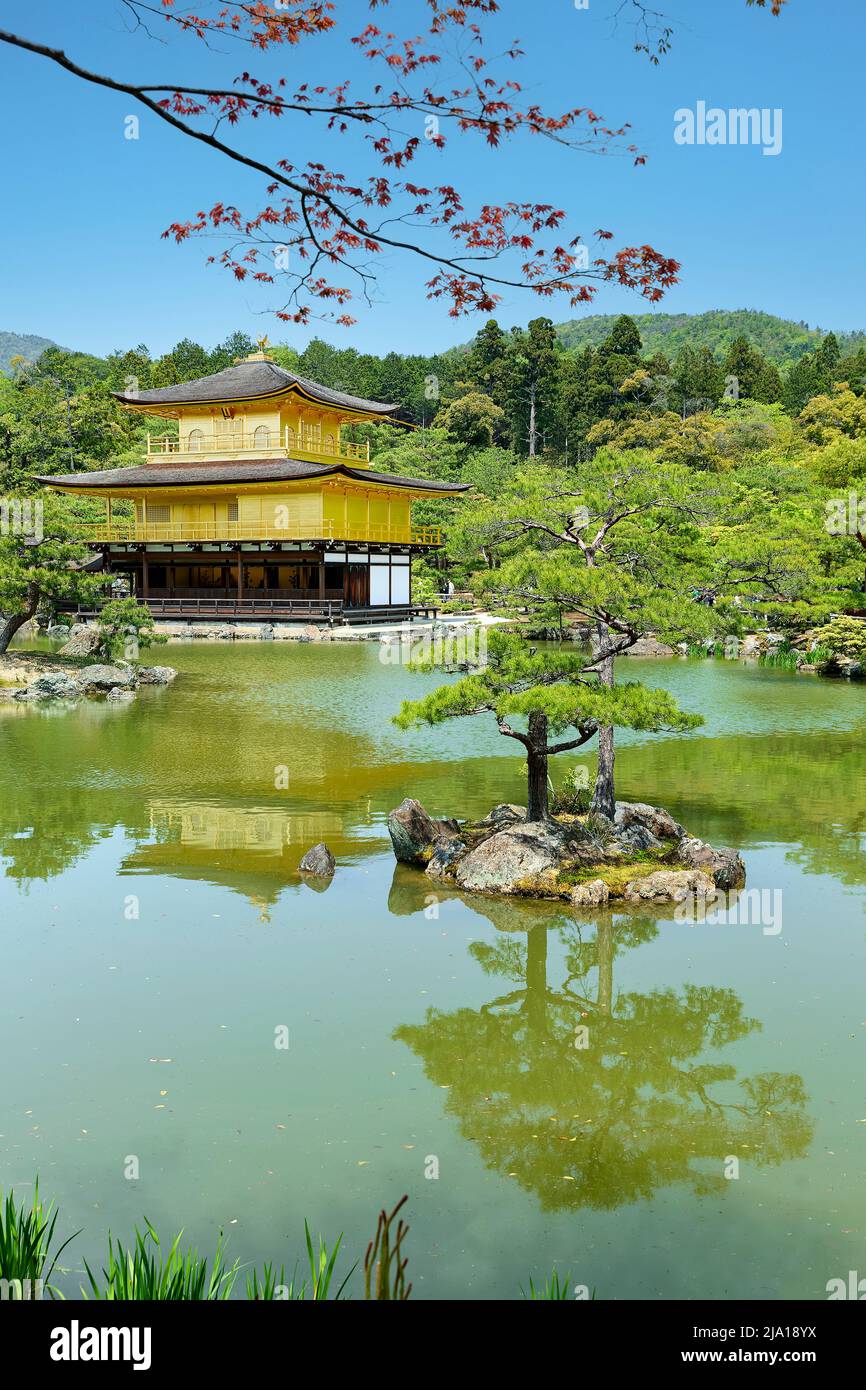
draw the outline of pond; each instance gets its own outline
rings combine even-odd
[[[511,1298],[555,1268],[607,1298],[824,1298],[827,1280],[866,1268],[866,1030],[864,882],[866,692],[862,687],[718,661],[634,662],[634,672],[707,718],[691,736],[623,738],[618,759],[618,795],[666,805],[695,835],[743,850],[751,887],[781,893],[781,931],[745,924],[681,924],[666,912],[575,917],[559,905],[462,898],[393,863],[386,812],[410,794],[436,815],[484,815],[496,802],[525,800],[515,748],[484,718],[403,734],[389,723],[401,700],[436,683],[381,661],[376,645],[175,645],[157,657],[181,671],[171,690],[145,689],[130,708],[91,702],[69,711],[0,706],[0,917],[3,942],[0,1023],[0,1188],[55,1196],[63,1235],[84,1228],[65,1256],[61,1287],[75,1297],[88,1262],[101,1261],[107,1229],[126,1237],[143,1217],[210,1250],[224,1229],[232,1258],[293,1264],[303,1256],[303,1222],[332,1240],[344,1232],[343,1271],[366,1249],[379,1208],[408,1193],[410,1275],[420,1298]],[[332,886],[317,893],[296,876],[301,853],[324,839],[339,860]]]

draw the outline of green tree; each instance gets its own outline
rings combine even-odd
[[[845,615],[838,615],[827,624],[816,631],[815,638],[820,646],[825,647],[835,655],[862,661],[866,655],[866,623],[861,619]]]
[[[605,419],[618,420],[631,417],[646,409],[656,400],[663,406],[665,382],[655,380],[651,369],[642,359],[640,333],[633,319],[623,314],[614,321],[609,333],[597,349],[588,349],[575,357],[565,356],[560,366],[563,432],[568,438],[570,459],[583,452],[582,447],[592,426]]]
[[[641,413],[622,420],[602,420],[589,429],[587,443],[595,447],[610,446],[617,450],[651,450],[662,462],[686,464],[695,468],[717,471],[727,466],[723,448],[726,430],[722,421],[707,412],[685,416],[669,411],[661,414]]]
[[[697,639],[713,630],[712,612],[696,597],[701,576],[700,551],[702,536],[698,523],[704,511],[696,479],[687,469],[663,464],[648,454],[601,451],[592,461],[578,465],[572,478],[563,483],[549,468],[524,469],[506,495],[494,504],[500,523],[500,544],[513,552],[484,580],[486,591],[530,612],[552,604],[583,617],[595,632],[591,664],[598,684],[615,693],[615,661],[644,635],[653,631],[667,640]],[[622,716],[598,723],[598,767],[592,809],[613,819],[615,806],[614,727],[630,721]]]
[[[599,354],[603,357],[617,356],[632,361],[639,359],[642,352],[642,342],[640,332],[634,319],[627,315],[620,315],[615,320],[609,333],[599,348]]]
[[[156,631],[154,620],[150,610],[131,597],[107,601],[100,610],[98,622],[102,654],[110,659],[124,657],[128,660],[137,660],[141,649],[166,642],[167,638]]]
[[[187,381],[208,375],[211,370],[211,364],[210,355],[204,347],[190,338],[183,338],[171,350],[169,354],[180,381]]]
[[[108,370],[107,382],[111,390],[127,393],[136,390],[149,390],[152,385],[153,363],[146,345],[140,344],[135,348],[111,354],[107,360]]]
[[[770,499],[766,471],[751,479],[719,474],[708,488],[706,475],[640,451],[620,453],[602,449],[591,461],[579,464],[566,477],[548,466],[528,465],[516,471],[509,486],[494,501],[468,505],[457,521],[455,545],[465,547],[472,535],[484,532],[486,546],[500,553],[501,565],[477,577],[477,589],[512,612],[549,613],[552,606],[582,617],[594,633],[594,648],[589,664],[599,684],[614,692],[616,660],[649,632],[669,642],[697,641],[738,628],[754,603],[803,604],[806,613],[822,590],[817,538],[825,539],[816,497]],[[629,722],[619,716],[607,725],[600,719],[598,770],[592,808],[612,818],[615,805],[614,724]]]
[[[778,371],[763,355],[759,350],[753,347],[745,336],[739,335],[730,345],[724,359],[723,368],[726,379],[726,394],[735,399],[747,399],[767,402],[779,399],[782,387]]]
[[[58,378],[28,369],[0,398],[0,489],[3,493],[19,495],[37,490],[34,475],[81,471],[136,451],[143,434],[141,422],[120,408],[110,396],[107,384],[100,382],[71,389]]]
[[[498,405],[505,406],[507,393],[507,364],[509,339],[495,319],[490,319],[476,335],[468,351],[459,361],[458,376],[466,379],[466,383],[483,391]]]
[[[595,350],[589,346],[579,352],[565,352],[560,361],[560,391],[563,437],[563,449],[571,462],[586,452],[591,452],[591,447],[586,444],[588,433],[604,416],[604,411],[599,409],[592,386],[591,377],[596,358]]]
[[[681,712],[669,692],[648,689],[636,682],[609,688],[594,670],[591,656],[562,648],[543,650],[530,646],[517,634],[494,630],[489,635],[483,663],[472,673],[417,700],[404,702],[394,722],[403,729],[419,723],[438,724],[453,718],[492,714],[501,735],[517,741],[525,751],[527,770],[527,820],[544,821],[549,815],[549,757],[584,746],[594,735],[614,725],[649,731],[681,731],[696,728],[702,718]],[[415,670],[431,670],[437,658],[423,658],[413,663]],[[515,727],[510,716],[525,717],[526,729]],[[557,741],[550,740],[571,730],[575,733]]]
[[[553,323],[545,317],[530,321],[526,332],[515,330],[509,343],[507,374],[507,407],[511,422],[512,445],[516,452],[535,458],[548,440],[552,441],[558,417],[559,403],[559,360]]]
[[[866,435],[866,397],[858,396],[847,383],[837,383],[830,393],[815,395],[801,412],[800,419],[806,438],[819,445],[831,443],[843,436],[857,439]]]
[[[27,377],[31,382],[48,381],[59,382],[70,393],[106,380],[108,375],[108,365],[106,361],[89,354],[52,346],[44,351],[27,370]]]
[[[245,332],[235,331],[227,336],[209,355],[209,372],[217,372],[234,365],[237,360],[247,356],[256,350],[254,342]]]
[[[816,352],[816,360],[819,371],[826,373],[828,382],[833,380],[840,362],[842,354],[838,339],[834,333],[830,332],[822,340]]]
[[[104,576],[88,574],[83,567],[91,557],[85,547],[73,540],[67,515],[57,499],[46,497],[42,515],[25,505],[23,510],[16,513],[14,504],[4,503],[4,516],[0,533],[0,654],[5,653],[17,632],[42,609],[59,599],[85,600],[97,596],[105,582]]]
[[[672,389],[670,395],[670,405],[685,417],[713,409],[721,401],[724,390],[724,372],[708,347],[702,346],[696,349],[687,343],[678,351],[672,367]]]
[[[505,418],[505,412],[486,395],[479,392],[473,392],[462,395],[438,412],[433,425],[444,430],[450,439],[476,447],[490,446],[501,431]]]

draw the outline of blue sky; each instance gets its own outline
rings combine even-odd
[[[504,42],[519,36],[526,54],[518,72],[526,93],[552,110],[589,104],[614,125],[629,121],[648,164],[575,152],[529,137],[490,156],[476,141],[451,143],[443,156],[430,149],[413,177],[452,183],[483,201],[548,200],[567,209],[573,230],[613,229],[616,245],[647,242],[684,263],[680,282],[658,306],[663,313],[750,307],[834,329],[866,328],[866,283],[862,271],[864,214],[862,69],[866,20],[864,0],[789,0],[780,19],[746,7],[745,0],[652,0],[677,22],[673,49],[657,68],[631,51],[630,29],[609,19],[619,0],[593,0],[579,11],[572,0],[502,0],[498,30]],[[376,306],[355,305],[356,328],[282,326],[266,313],[276,294],[235,283],[223,270],[203,264],[212,246],[201,241],[178,247],[159,238],[166,224],[223,198],[253,209],[261,182],[142,113],[139,141],[122,138],[130,99],[80,83],[45,60],[0,45],[0,111],[5,215],[0,220],[0,329],[39,334],[98,354],[144,341],[157,353],[185,335],[211,345],[237,327],[300,347],[314,334],[367,351],[435,351],[470,337],[483,318],[452,321],[444,304],[425,300],[423,266],[397,257],[383,262]],[[311,81],[364,76],[361,60],[344,61],[344,40],[330,37],[263,58],[230,47],[209,55],[192,41],[165,43],[159,21],[152,37],[133,31],[121,0],[90,0],[45,6],[0,0],[0,26],[61,49],[84,66],[139,81],[225,80],[243,69]],[[752,146],[682,146],[674,142],[674,112],[702,101],[711,107],[782,108],[784,146],[776,158]],[[252,126],[245,148],[298,162],[318,156],[312,122]],[[512,292],[496,312],[502,324],[522,323],[543,312],[558,321],[575,316],[567,303]],[[646,301],[624,291],[604,289],[588,312],[645,311]],[[362,0],[338,0],[337,17],[354,33],[370,15]],[[400,11],[418,9],[417,0],[398,0]]]

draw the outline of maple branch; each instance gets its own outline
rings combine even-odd
[[[413,162],[424,141],[418,136],[397,131],[401,113],[436,121],[427,137],[438,150],[446,145],[439,121],[463,133],[481,133],[492,148],[523,130],[568,146],[606,153],[629,126],[609,130],[590,108],[580,107],[549,116],[535,103],[523,109],[512,102],[520,84],[493,79],[482,56],[457,57],[466,87],[441,93],[426,86],[417,94],[407,91],[403,79],[442,59],[417,38],[401,41],[370,24],[351,40],[368,59],[384,62],[397,77],[397,89],[387,93],[379,83],[373,101],[348,99],[348,81],[328,88],[303,86],[290,98],[245,72],[230,86],[178,88],[170,84],[138,83],[99,73],[73,60],[63,51],[4,30],[0,42],[49,60],[79,80],[127,96],[176,131],[268,180],[268,194],[281,190],[281,200],[250,217],[222,202],[184,222],[173,222],[162,234],[179,242],[202,232],[238,233],[235,244],[218,259],[238,279],[274,283],[275,273],[257,262],[264,246],[287,246],[265,228],[287,230],[299,222],[300,234],[289,238],[302,265],[276,264],[292,288],[280,317],[304,323],[311,311],[300,295],[343,304],[352,296],[347,288],[330,284],[319,269],[321,263],[344,266],[359,277],[366,297],[375,273],[358,263],[358,252],[400,251],[434,267],[435,274],[426,284],[428,299],[450,298],[450,316],[494,309],[502,290],[528,290],[543,296],[566,293],[572,306],[592,300],[598,283],[611,282],[635,289],[654,303],[677,278],[678,263],[647,246],[632,246],[590,261],[580,237],[547,248],[538,244],[539,235],[558,231],[566,213],[549,204],[509,202],[503,206],[483,205],[476,216],[467,216],[459,193],[450,185],[429,189],[373,171],[356,187],[318,161],[296,170],[285,158],[271,164],[225,140],[219,133],[224,121],[235,126],[242,116],[301,114],[323,119],[329,132],[344,133],[352,124],[379,128],[366,137],[386,170]],[[331,0],[282,7],[280,13],[259,1],[225,4],[213,18],[167,12],[164,17],[203,40],[215,32],[234,34],[247,23],[258,48],[300,39],[333,28]],[[470,20],[472,10],[487,16],[498,8],[496,0],[428,0],[431,36],[451,27],[481,46],[481,28]],[[395,223],[445,233],[461,245],[453,252],[391,229]],[[158,10],[140,0],[123,0],[136,22]],[[371,226],[367,209],[389,207],[399,193],[400,205]],[[490,268],[506,256],[523,260],[514,270]],[[581,119],[590,131],[583,141],[568,134]],[[197,129],[191,119],[214,114],[212,129]],[[522,51],[513,46],[505,56],[516,59]],[[607,241],[613,234],[598,229],[596,236]],[[344,313],[338,323],[354,322]]]
[[[489,283],[512,289],[528,289],[525,281],[471,269],[463,262],[479,258],[454,258],[428,250],[414,242],[390,236],[377,229],[373,232],[354,218],[327,192],[291,178],[279,170],[226,144],[213,135],[190,127],[147,95],[148,91],[164,89],[128,83],[82,68],[63,52],[5,31],[0,31],[0,41],[49,59],[81,80],[130,96],[179,132],[212,148],[235,162],[260,173],[303,198],[312,198],[327,207],[344,226],[360,237],[373,239],[392,249],[406,251],[458,274],[470,276],[483,286]],[[554,291],[573,288],[564,275],[551,277],[530,287],[536,290]],[[328,248],[322,246],[308,221],[308,231],[313,242],[327,255],[331,254]],[[600,272],[586,271],[583,278],[610,279]]]

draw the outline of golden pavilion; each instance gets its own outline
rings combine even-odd
[[[369,446],[343,440],[342,427],[362,421],[395,421],[397,407],[330,389],[280,367],[265,351],[261,350],[215,374],[178,385],[114,395],[123,407],[152,417],[177,420],[177,438],[147,434],[147,461],[139,466],[39,478],[42,483],[64,493],[105,499],[105,521],[85,526],[82,533],[120,584],[162,618],[317,618],[357,620],[411,617],[411,557],[442,545],[439,527],[413,525],[411,507],[415,499],[461,494],[468,485],[383,474],[370,467]]]

